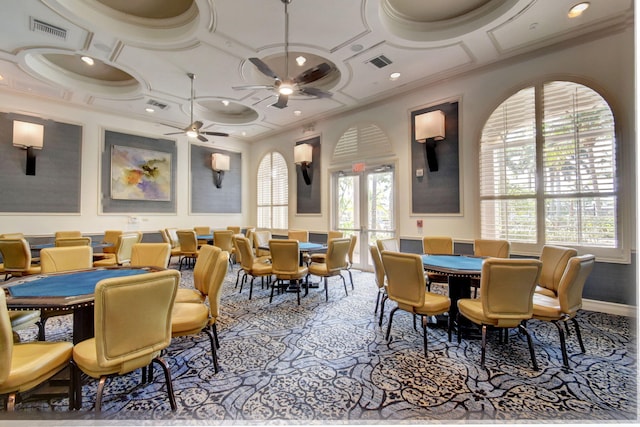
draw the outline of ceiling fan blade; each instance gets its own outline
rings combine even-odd
[[[232,89],[237,90],[250,90],[269,89],[274,89],[274,86],[270,85],[246,85],[242,86],[238,86],[232,87]]]
[[[282,109],[286,107],[287,107],[288,97],[287,95],[281,94],[280,94],[276,103],[272,104],[271,105],[271,106],[276,107]]]
[[[207,138],[200,134],[198,134],[197,137],[197,139],[203,142],[207,142],[208,140]]]
[[[200,129],[203,125],[203,122],[201,121],[195,121],[190,125],[190,129],[196,130],[196,131]]]
[[[314,96],[318,98],[327,98],[332,97],[333,94],[329,92],[324,91],[320,89],[311,87],[304,87],[299,89],[299,92],[305,95]]]
[[[322,63],[317,66],[309,69],[303,72],[293,79],[294,83],[305,84],[310,83],[320,79],[326,76],[331,71],[331,67],[326,63]]]
[[[185,130],[181,127],[179,127],[174,125],[163,123],[161,123],[162,125],[177,129],[181,130]]]
[[[179,132],[166,133],[163,135],[173,135],[184,134],[184,132],[183,131]]]
[[[268,65],[258,58],[253,57],[248,59],[251,62],[257,67],[260,72],[269,77],[271,77],[275,79],[279,79],[279,78],[276,73],[272,70],[270,68]]]
[[[227,133],[211,131],[204,131],[199,133],[202,133],[200,134],[215,136],[223,137],[227,137],[230,135]]]

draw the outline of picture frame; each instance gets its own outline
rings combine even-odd
[[[111,145],[110,198],[116,200],[171,201],[172,177],[172,157],[171,153],[120,145]]]

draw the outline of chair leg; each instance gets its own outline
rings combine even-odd
[[[584,344],[582,338],[579,326],[577,321],[574,316],[573,318],[571,318],[571,319],[575,329],[577,338],[581,349],[581,352],[584,353],[586,352]]]
[[[354,289],[354,284],[351,270],[349,269],[351,268],[347,269],[347,271],[349,274],[351,284],[352,288],[353,291]],[[345,287],[346,289],[346,285],[345,283]]]
[[[212,359],[214,367],[214,372],[217,373],[219,372],[219,366],[217,358],[217,354],[215,340],[213,334],[207,326],[204,330],[207,335],[208,335],[210,342],[211,345]]]
[[[101,376],[99,380],[96,396],[95,410],[99,413],[101,410],[102,399],[104,388],[107,378],[107,376]]]
[[[486,342],[486,337],[487,327],[486,325],[482,325],[482,330],[481,351],[481,365],[484,369],[485,367],[485,362]]]
[[[389,341],[391,328],[393,316],[396,311],[397,311],[398,307],[394,307],[391,311],[389,315],[389,320],[386,334],[385,338],[388,342]]]
[[[16,396],[17,392],[11,392],[6,398],[6,408],[7,412],[12,412],[15,410]]]
[[[151,361],[158,363],[161,367],[164,373],[166,386],[169,399],[172,411],[174,412],[177,410],[177,406],[174,394],[171,376],[169,369],[165,361],[161,357],[157,357]]]
[[[557,321],[553,321],[555,322],[551,322],[557,327],[559,334],[560,344],[563,361],[564,366],[569,369],[568,353],[567,355],[566,343],[565,334],[563,329],[561,325],[559,325]]]
[[[215,323],[212,325],[211,326],[212,330],[216,346],[217,349],[221,348],[220,347],[217,330],[217,324]]]
[[[424,350],[425,358],[426,358],[428,354],[427,349],[427,317],[423,316],[421,316],[423,332],[423,338]]]
[[[81,410],[82,406],[82,374],[79,368],[75,362],[72,359],[70,362],[70,400],[69,405],[70,409]]]
[[[344,277],[340,274],[340,276],[343,282],[345,293],[346,296],[348,296],[348,293],[346,281]],[[352,285],[353,287],[353,284]]]
[[[382,294],[379,289],[379,292],[377,293],[375,309],[374,310],[374,314],[377,314],[378,308],[380,304],[380,299],[381,301]]]
[[[383,295],[381,303],[381,307],[379,321],[379,325],[381,328],[383,319],[385,303],[388,298],[387,294]]]
[[[250,284],[249,299],[250,301],[252,298],[253,285],[255,277],[253,276],[252,276]]]
[[[524,326],[524,325],[520,324],[519,329],[524,332],[527,337],[527,340],[534,370],[538,371],[540,369],[539,368],[536,361],[534,348],[533,345],[531,337],[528,331]]]
[[[235,284],[235,288],[239,287],[238,286],[240,274],[243,270],[242,268],[239,268],[237,274],[236,282]]]
[[[328,301],[328,282],[327,277],[324,277],[324,283],[325,291],[326,301]]]
[[[49,318],[45,316],[41,316],[40,320],[36,322],[36,326],[38,327],[38,341],[44,341],[46,340],[45,335],[45,326],[46,322]]]

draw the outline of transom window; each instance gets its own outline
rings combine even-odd
[[[489,117],[482,132],[480,150],[481,233],[483,238],[498,238],[526,244],[559,244],[563,245],[608,248],[619,248],[617,213],[618,199],[616,183],[616,160],[614,118],[609,105],[597,92],[580,84],[564,81],[554,81],[521,90],[503,102]]]
[[[264,156],[259,165],[257,177],[257,228],[280,229],[284,230],[288,229],[288,169],[284,158],[280,153],[272,152]]]

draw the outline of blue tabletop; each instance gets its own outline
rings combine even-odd
[[[104,269],[78,272],[74,273],[54,275],[42,277],[20,284],[8,287],[8,291],[12,297],[69,297],[94,293],[96,284],[101,280],[109,278],[130,276],[140,274],[148,273],[147,269],[134,268],[128,269]]]
[[[450,255],[422,255],[423,265],[439,268],[444,268],[450,270],[481,271],[484,258]]]
[[[326,246],[322,244],[309,242],[300,242],[299,245],[299,250],[304,251],[326,249]]]
[[[48,248],[51,248],[55,247],[55,243],[44,243],[40,244],[30,244],[30,249],[37,250]],[[92,241],[90,245],[94,248],[99,248],[110,247],[115,246],[111,243],[108,243],[96,241]]]

